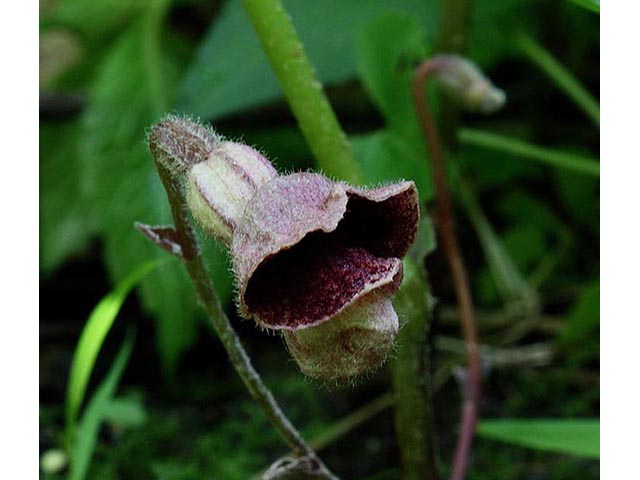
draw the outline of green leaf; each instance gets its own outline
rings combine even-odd
[[[212,120],[278,100],[282,95],[277,82],[260,47],[257,39],[239,2],[227,2],[202,44],[180,87],[177,105],[179,110]],[[405,13],[426,29],[425,47],[433,41],[438,31],[440,10],[437,2],[427,2],[420,0],[397,0],[393,2],[382,0],[327,0],[320,2],[310,2],[306,0],[283,0],[284,7],[291,17],[308,55],[318,74],[320,81],[326,86],[344,82],[356,76],[356,59],[354,53],[356,34],[368,23],[386,13]],[[496,0],[489,2],[479,2],[474,10],[473,27],[473,38],[489,40],[471,43],[472,57],[483,65],[514,49],[511,40],[503,34],[508,27],[521,26],[531,21],[530,7],[537,3],[530,0]],[[396,42],[394,38],[386,35],[388,42]]]
[[[560,453],[566,453],[588,458],[599,458],[600,446],[600,432],[599,419],[539,419],[533,420],[506,419],[502,420],[484,420],[479,423],[477,432],[480,436],[491,439],[535,449]]]
[[[103,237],[105,261],[112,278],[119,280],[142,261],[167,256],[134,229],[134,222],[139,221],[150,224],[169,224],[172,219],[166,195],[155,168],[153,160],[145,145],[145,131],[165,113],[171,103],[185,57],[180,39],[161,32],[156,12],[152,11],[132,25],[116,42],[101,65],[90,95],[90,101],[83,117],[83,140],[82,144],[83,174],[82,183]],[[183,266],[174,261],[160,272],[153,272],[142,283],[140,287],[142,305],[152,313],[156,322],[156,341],[165,373],[172,376],[180,356],[195,340],[202,312],[197,304],[195,292]],[[206,250],[214,252],[206,261],[215,273],[214,282],[219,291],[227,293],[220,299],[227,304],[230,298],[231,282],[226,259],[220,249],[213,247]]]
[[[152,0],[93,0],[89,3],[85,0],[61,0],[52,8],[46,11],[41,20],[47,23],[60,24],[89,36],[97,38],[102,37],[111,31],[126,24],[134,15],[143,11],[149,6]]]
[[[72,360],[66,398],[66,411],[67,435],[71,437],[77,415],[84,398],[86,390],[96,359],[104,340],[110,329],[126,297],[133,287],[140,282],[143,277],[159,266],[158,260],[141,265],[121,281],[112,292],[103,298],[93,310],[82,332]]]
[[[134,334],[128,334],[126,339],[107,375],[90,400],[80,422],[72,444],[71,455],[70,480],[83,480],[86,476],[97,441],[100,426],[104,419],[105,413],[117,387],[123,372],[128,362],[133,346],[135,338]]]
[[[211,119],[217,119],[235,112],[259,106],[281,98],[281,91],[248,20],[239,2],[228,2],[202,44],[180,87],[177,105],[179,110]],[[434,28],[437,20],[434,3],[417,0],[401,0],[394,2],[379,0],[326,0],[322,2],[311,2],[304,0],[284,0],[284,7],[291,17],[308,55],[318,74],[320,81],[326,85],[334,85],[354,77],[356,69],[353,48],[356,32],[365,24],[386,11],[405,12],[418,18],[420,23]]]
[[[359,30],[356,43],[357,65],[361,81],[375,104],[385,118],[388,126],[383,130],[352,138],[352,147],[360,163],[366,183],[382,183],[404,179],[415,181],[420,194],[420,201],[425,202],[433,198],[434,193],[431,181],[431,174],[412,102],[411,87],[414,64],[426,55],[425,34],[414,18],[398,13],[386,13],[367,23]]]
[[[357,67],[360,78],[369,95],[386,120],[389,127],[397,133],[416,139],[420,134],[412,99],[411,88],[414,69],[414,65],[426,57],[425,34],[414,17],[395,13],[390,13],[381,16],[365,25],[358,34],[356,45]]]
[[[81,197],[79,181],[77,151],[78,127],[75,123],[53,124],[40,124],[40,236],[40,268],[45,274],[53,271],[67,259],[85,249],[95,232],[95,224],[90,215],[86,204]]]
[[[523,141],[485,131],[472,129],[462,129],[459,133],[459,138],[462,143],[475,146],[482,147],[503,153],[511,154],[521,158],[538,162],[585,175],[598,177],[600,168],[598,160],[585,156],[557,150],[550,149],[527,143]]]
[[[600,14],[600,0],[569,0],[573,3],[583,8],[598,14]]]
[[[486,72],[507,56],[512,56],[517,52],[517,48],[513,45],[512,34],[515,30],[530,26],[540,18],[540,3],[535,0],[493,0],[474,3],[471,15],[470,30],[471,28],[468,56]]]
[[[355,156],[360,163],[364,178],[365,184],[380,184],[403,179],[415,181],[420,195],[420,202],[423,203],[433,198],[434,192],[430,181],[431,175],[429,166],[423,152],[414,148],[408,141],[395,132],[387,129],[359,136],[351,137],[352,146]]]

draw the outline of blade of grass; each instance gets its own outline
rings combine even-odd
[[[166,259],[145,262],[126,277],[107,295],[101,300],[91,313],[87,322],[82,332],[72,360],[69,382],[67,387],[65,413],[66,419],[66,438],[69,445],[72,439],[75,421],[84,398],[88,382],[101,346],[130,290],[148,273],[155,269]]]
[[[99,430],[108,406],[112,399],[132,350],[135,338],[134,334],[129,332],[120,350],[107,375],[89,402],[77,430],[77,435],[72,444],[69,480],[83,480],[86,476],[97,441]]]
[[[521,33],[515,36],[515,45],[534,63],[566,94],[572,99],[577,106],[581,108],[586,115],[599,127],[600,121],[600,116],[599,103],[573,75],[555,58],[541,45],[531,37],[523,33]]]
[[[600,14],[600,1],[598,0],[569,0],[573,3],[587,10],[591,11],[595,13]]]
[[[567,453],[588,458],[599,458],[600,419],[501,419],[499,420],[486,420],[479,423],[478,428],[478,435],[491,439],[535,449],[560,453]]]
[[[385,393],[363,406],[351,412],[343,418],[325,428],[309,442],[314,450],[319,451],[358,427],[374,416],[393,405],[394,401],[393,395],[389,393]]]
[[[465,210],[478,236],[488,264],[500,293],[506,302],[524,305],[526,311],[536,311],[539,305],[539,300],[536,292],[527,282],[512,260],[487,218],[473,190],[464,177],[457,168],[453,168],[451,172],[455,175],[459,196]]]
[[[542,147],[519,140],[490,132],[468,128],[459,130],[459,140],[464,144],[481,147],[518,156],[530,160],[586,175],[598,177],[600,173],[600,163],[595,159],[567,152]]]

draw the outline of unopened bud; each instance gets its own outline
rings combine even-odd
[[[170,115],[155,125],[148,137],[149,148],[156,162],[169,172],[175,177],[183,177],[193,165],[205,161],[216,144],[222,139],[209,128],[187,118]]]
[[[228,245],[231,241],[232,234],[247,204],[262,185],[277,176],[277,172],[268,160],[253,148],[243,144],[227,141],[208,128],[187,118],[168,116],[154,127],[149,136],[149,147],[156,161],[175,179],[184,186],[187,203],[194,218],[209,234],[219,239]]]
[[[228,244],[246,206],[262,185],[277,176],[277,172],[267,159],[254,149],[246,145],[227,141],[223,141],[216,144],[206,160],[191,167],[186,178],[186,197],[188,205],[195,219],[209,234]]]
[[[496,87],[482,72],[477,66],[470,61],[462,57],[454,55],[446,55],[436,58],[441,61],[442,66],[436,70],[436,78],[451,97],[467,110],[483,113],[491,113],[497,111],[504,105],[506,98],[504,91]]]

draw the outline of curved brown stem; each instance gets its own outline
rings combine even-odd
[[[451,195],[446,174],[446,166],[437,128],[426,102],[426,83],[434,73],[447,66],[448,62],[447,57],[437,57],[423,62],[416,70],[413,82],[413,94],[414,104],[431,161],[436,192],[436,202],[435,223],[440,239],[453,279],[460,319],[467,350],[467,365],[468,371],[465,382],[461,424],[454,456],[451,480],[460,480],[464,478],[477,421],[481,378],[481,364],[473,303],[470,290],[466,268],[462,257],[454,225]]]

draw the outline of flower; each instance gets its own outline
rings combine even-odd
[[[204,142],[195,135],[199,148],[182,147],[181,151],[199,151],[204,144],[210,151],[193,161],[180,160],[180,164],[188,166],[183,171],[187,202],[195,219],[211,234],[225,243],[230,249],[237,288],[239,312],[244,318],[252,318],[263,328],[282,332],[288,347],[302,372],[311,377],[327,381],[343,382],[372,370],[381,365],[393,349],[399,321],[390,301],[402,281],[402,260],[416,235],[419,216],[417,191],[413,182],[404,181],[372,189],[357,188],[316,173],[297,173],[280,176],[263,155],[250,147],[216,137]],[[183,118],[180,125],[170,125],[168,129],[189,127]],[[150,142],[160,137],[152,132]],[[180,138],[190,138],[180,132]]]

